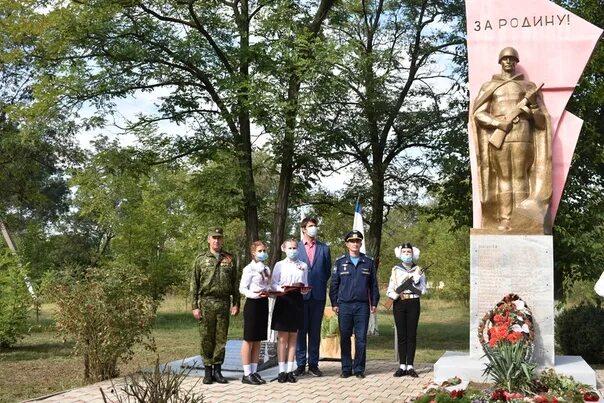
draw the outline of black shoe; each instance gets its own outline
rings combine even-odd
[[[304,374],[305,372],[305,366],[298,366],[293,372],[294,375],[296,376],[300,376]]]
[[[222,376],[221,371],[221,364],[217,364],[213,366],[213,377],[212,375],[213,380],[217,382],[218,383],[224,384],[228,383],[228,380]]]
[[[244,375],[242,378],[242,383],[247,384],[256,385],[260,385],[261,383],[257,378],[252,375],[254,374],[251,374],[247,376]]]
[[[255,377],[260,383],[261,384],[266,384],[266,381],[261,377],[259,373],[256,372],[256,373],[251,374],[251,376]]]
[[[308,372],[312,375],[316,377],[320,377],[324,375],[323,374],[321,370],[317,367],[316,367],[312,366],[314,367],[309,367],[309,368]]]
[[[407,375],[407,371],[400,368],[392,375],[395,377],[401,377]]]
[[[288,374],[287,372],[287,382],[294,383],[298,382],[297,381],[296,377],[294,376],[293,372],[289,372]]]
[[[288,378],[287,373],[284,372],[280,372],[278,375],[277,381],[280,383],[284,383],[287,382]]]
[[[205,371],[205,375],[202,381],[203,384],[211,384],[213,383],[212,370],[212,366],[210,365],[206,365],[204,369]]]
[[[353,373],[347,372],[341,372],[340,377],[341,378],[347,378],[353,375],[351,374]]]
[[[418,375],[414,369],[412,368],[408,370],[407,371],[407,375],[412,377],[417,379]]]
[[[360,372],[361,373],[356,373],[355,376],[359,379],[364,379],[365,377],[364,373]]]

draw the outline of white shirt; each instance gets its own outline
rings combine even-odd
[[[303,283],[304,285],[308,285],[307,276],[308,269],[307,264],[299,260],[293,261],[287,258],[276,263],[273,271],[271,288],[276,291],[283,291],[283,286],[288,286],[297,283]]]
[[[268,291],[269,287],[270,269],[262,262],[257,262],[253,261],[246,266],[243,270],[239,288],[239,292],[246,297],[254,299],[260,298],[259,293],[261,291]]]
[[[415,268],[419,266],[415,266],[412,268],[402,268],[397,266],[393,266],[392,270],[387,291],[387,296],[394,300],[399,299],[399,294],[397,294],[395,290],[406,280],[410,277],[413,277],[415,272],[415,277],[413,281],[413,286],[419,290],[420,290],[422,295],[426,293],[426,279],[425,274],[422,273],[418,280]],[[410,293],[408,290],[406,293]]]

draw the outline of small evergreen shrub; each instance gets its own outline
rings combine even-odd
[[[604,363],[604,309],[593,306],[582,305],[562,311],[556,318],[556,340],[564,355],[578,355],[582,357],[589,363]]]
[[[31,307],[31,298],[26,285],[27,271],[20,263],[18,258],[8,252],[0,253],[0,350],[6,349],[15,343],[27,332],[28,326],[27,321],[29,308]]]

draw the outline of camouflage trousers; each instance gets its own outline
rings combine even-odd
[[[200,341],[200,345],[201,355],[205,365],[223,364],[225,354],[225,346],[226,346],[230,315],[230,299],[205,298],[202,300],[201,305],[202,317],[199,323]]]

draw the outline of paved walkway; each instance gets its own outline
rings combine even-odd
[[[418,365],[416,369],[420,377],[416,378],[407,377],[395,378],[391,376],[396,368],[392,362],[380,361],[367,362],[366,379],[359,379],[352,377],[345,379],[339,378],[340,362],[320,362],[320,367],[324,373],[323,377],[317,378],[307,374],[298,378],[298,383],[278,384],[277,381],[258,386],[242,384],[239,378],[230,377],[230,383],[225,385],[218,384],[204,385],[199,377],[188,377],[183,384],[185,391],[193,387],[195,392],[203,394],[205,402],[211,403],[218,402],[306,402],[403,402],[420,394],[426,384],[430,383],[432,376],[432,365]],[[75,403],[102,402],[100,387],[107,393],[113,388],[110,382],[102,382],[40,399],[36,401],[48,402]],[[264,379],[272,379],[261,372]]]
[[[366,378],[361,380],[354,377],[339,379],[340,362],[321,361],[320,366],[325,375],[321,379],[307,375],[298,378],[298,383],[279,384],[275,381],[260,386],[246,385],[240,382],[240,374],[222,372],[230,379],[230,383],[225,385],[217,384],[203,385],[199,376],[190,376],[183,383],[182,388],[203,394],[205,403],[221,402],[312,402],[316,403],[327,402],[405,402],[420,394],[426,385],[432,382],[433,368],[430,364],[417,365],[418,378],[403,377],[395,379],[392,375],[396,366],[390,361],[371,361],[367,363]],[[86,403],[103,402],[100,391],[100,387],[107,393],[112,390],[111,382],[105,381],[32,401],[71,403]],[[604,369],[597,371],[599,392],[604,396]],[[264,378],[270,380],[276,373],[276,367],[260,373]],[[116,386],[118,391],[122,385],[121,379]],[[118,401],[114,397],[111,401]]]

